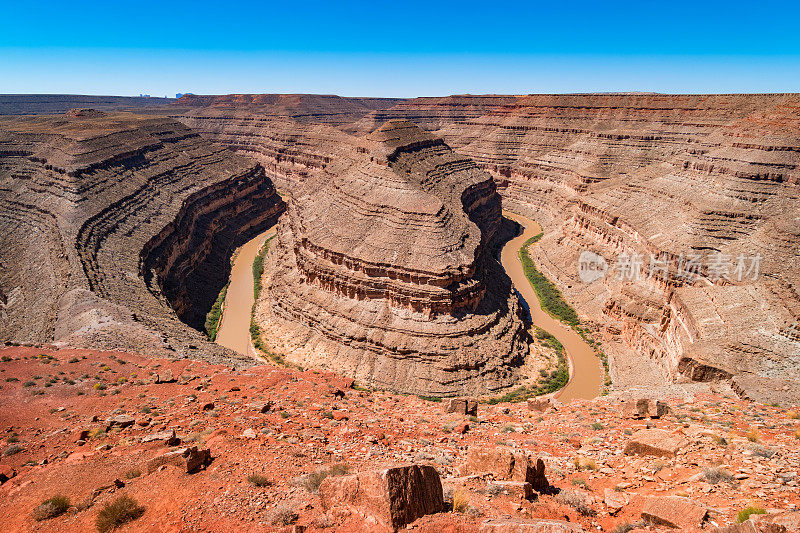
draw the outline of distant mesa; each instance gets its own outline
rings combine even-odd
[[[391,121],[364,138],[344,136],[341,151],[322,172],[313,173],[294,191],[265,264],[265,289],[256,309],[256,319],[264,333],[264,341],[295,364],[332,369],[351,376],[365,385],[419,394],[454,395],[468,391],[489,392],[513,384],[528,353],[528,336],[510,282],[492,253],[503,237],[501,202],[493,180],[472,161],[453,152],[442,140],[429,134],[408,121]]]
[[[68,110],[65,114],[66,116],[78,118],[93,118],[102,117],[106,116],[106,113],[95,109],[87,108],[75,108]]]

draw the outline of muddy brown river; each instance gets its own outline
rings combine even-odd
[[[275,231],[273,227],[244,244],[239,250],[231,270],[230,283],[227,291],[221,325],[216,338],[216,343],[248,356],[256,356],[255,352],[251,342],[250,331],[251,311],[254,304],[254,283],[252,269],[253,261],[267,238],[274,235]]]
[[[552,335],[564,346],[570,366],[570,380],[564,388],[553,395],[561,401],[566,402],[576,399],[590,399],[599,396],[604,377],[603,366],[591,346],[586,343],[579,334],[544,311],[534,290],[524,273],[518,253],[523,243],[542,231],[540,225],[534,221],[516,214],[504,212],[505,217],[515,221],[524,227],[523,233],[506,244],[501,252],[501,262],[516,288],[529,306],[533,323]]]

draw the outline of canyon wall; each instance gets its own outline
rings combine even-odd
[[[0,340],[5,342],[56,343],[82,347],[119,349],[156,355],[202,357],[216,362],[249,363],[233,352],[206,341],[204,335],[186,324],[201,327],[204,316],[226,281],[232,249],[275,222],[285,206],[259,164],[208,142],[175,120],[127,114],[107,114],[91,110],[76,110],[61,116],[0,118]]]
[[[544,272],[557,283],[588,325],[595,330],[611,360],[611,372],[617,388],[649,387],[674,381],[694,380],[729,383],[739,394],[763,401],[800,398],[800,298],[798,256],[800,246],[798,183],[800,176],[800,96],[795,94],[721,95],[586,94],[578,95],[464,96],[410,99],[365,114],[349,122],[316,120],[301,101],[276,113],[274,103],[240,109],[228,99],[228,108],[198,107],[187,113],[173,106],[171,114],[213,140],[258,159],[281,187],[290,191],[333,162],[343,134],[365,135],[391,119],[407,119],[442,137],[457,152],[471,158],[494,177],[506,208],[540,220],[547,232],[532,253]],[[651,254],[667,263],[667,273],[635,280],[617,276],[614,268],[624,256],[643,257],[645,270]],[[760,258],[756,279],[712,276],[707,265],[712,256],[731,258],[733,271],[739,259]],[[602,254],[611,269],[604,279],[587,285],[578,278],[577,259],[582,249]],[[687,276],[676,276],[679,267],[698,254],[705,266]]]
[[[528,337],[510,281],[492,254],[509,232],[502,226],[501,201],[492,178],[466,157],[455,154],[442,140],[405,121],[392,121],[361,139],[340,134],[337,151],[322,171],[310,172],[291,192],[291,201],[265,261],[264,290],[255,310],[267,346],[296,364],[334,370],[352,376],[361,384],[404,392],[442,396],[498,390],[515,383],[528,352]]]

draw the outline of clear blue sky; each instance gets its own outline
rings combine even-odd
[[[150,94],[164,96],[187,91],[201,94],[295,92],[332,93],[344,95],[402,96],[457,94],[619,91],[689,92],[800,92],[800,1],[642,1],[454,2],[449,1],[343,2],[217,2],[38,1],[0,0],[0,93]]]

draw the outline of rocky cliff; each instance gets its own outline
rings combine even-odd
[[[766,401],[800,396],[800,296],[797,261],[800,238],[797,228],[800,151],[800,96],[791,94],[723,95],[586,94],[582,95],[471,96],[413,99],[372,111],[352,122],[335,124],[276,115],[265,107],[249,118],[244,111],[203,111],[203,121],[190,114],[179,119],[215,140],[258,159],[274,173],[281,186],[290,190],[330,163],[344,132],[363,136],[390,119],[408,119],[440,136],[457,152],[471,158],[494,177],[507,208],[540,220],[546,228],[546,238],[533,251],[542,270],[558,284],[585,320],[598,332],[612,361],[612,374],[618,387],[648,386],[687,379],[730,383],[738,393]],[[602,281],[586,285],[577,276],[577,258],[584,248],[601,254],[613,268],[622,255],[641,256],[647,270],[650,255],[667,260],[672,275],[641,280],[617,279],[612,270]],[[761,257],[757,279],[712,279],[707,266],[688,278],[674,275],[687,258],[698,255],[705,264],[713,255],[731,259],[733,271],[739,258]]]
[[[63,116],[0,119],[0,293],[0,338],[5,342],[64,343],[70,345],[121,349],[165,355],[188,355],[222,361],[236,355],[204,340],[203,334],[188,325],[199,327],[226,279],[230,255],[235,247],[276,221],[284,206],[260,165],[205,141],[182,124],[169,119],[76,110]]]
[[[338,370],[365,384],[399,391],[441,395],[494,390],[513,384],[527,353],[527,336],[509,280],[491,253],[502,237],[500,198],[491,177],[468,159],[454,153],[443,141],[404,121],[392,121],[361,139],[342,135],[339,150],[321,172],[311,172],[292,191],[288,212],[279,227],[265,264],[264,292],[256,307],[256,317],[268,346],[294,363]]]

